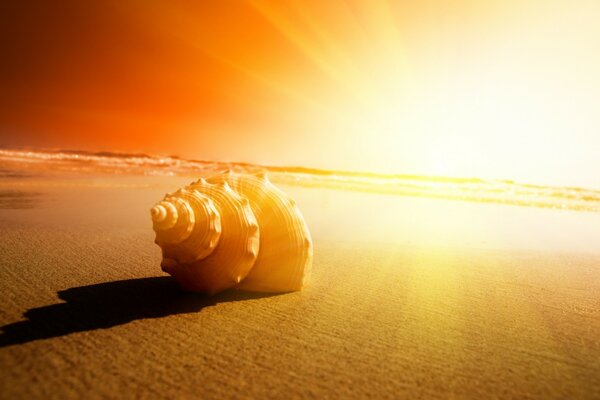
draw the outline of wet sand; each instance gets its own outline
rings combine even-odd
[[[18,177],[3,181],[0,191],[0,364],[0,398],[328,398],[524,398],[557,399],[600,398],[600,218],[598,214],[436,200],[290,187],[312,230],[315,246],[313,274],[308,288],[298,293],[267,295],[229,291],[213,297],[182,293],[159,269],[160,251],[154,243],[147,209],[165,192],[175,190],[190,178],[90,177],[51,180]]]

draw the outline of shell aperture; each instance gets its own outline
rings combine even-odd
[[[155,242],[161,247],[163,255],[161,266],[164,271],[172,275],[184,289],[212,294],[234,287],[242,290],[273,292],[284,292],[300,290],[309,278],[313,254],[312,242],[308,228],[301,213],[293,200],[272,184],[265,175],[234,174],[229,172],[211,177],[207,180],[201,179],[167,196],[150,210],[156,237]]]

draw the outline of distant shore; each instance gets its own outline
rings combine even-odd
[[[319,169],[296,166],[268,166],[239,162],[188,160],[173,156],[154,156],[142,153],[121,153],[54,150],[0,149],[0,179],[7,174],[38,172],[73,173],[96,173],[114,175],[169,176],[204,176],[228,170],[246,173],[267,173],[274,183],[307,187],[336,189],[397,195],[465,201],[594,212],[600,211],[600,190],[573,187],[545,186],[520,183],[509,180],[486,180],[474,177],[448,177],[340,171]]]

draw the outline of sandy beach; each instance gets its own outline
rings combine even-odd
[[[81,176],[48,179],[5,175],[0,190],[0,367],[0,397],[5,399],[58,398],[478,398],[600,399],[600,214],[293,187],[283,188],[295,197],[314,235],[314,265],[310,284],[301,292],[276,295],[230,291],[212,297],[183,293],[160,269],[160,249],[154,244],[148,209],[166,192],[172,191],[191,180],[185,177]]]
[[[453,1],[363,0],[65,1],[2,1],[0,11],[0,400],[141,399],[347,399],[600,400],[600,0]]]

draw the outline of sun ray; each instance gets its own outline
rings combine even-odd
[[[287,9],[279,3],[274,4],[263,0],[248,0],[248,2],[282,33],[337,84],[339,88],[351,95],[357,100],[362,99],[365,91],[364,79],[353,66],[351,61],[336,44],[336,43],[320,25],[313,20],[313,16],[302,7],[298,6]],[[304,22],[299,24],[298,20]]]

